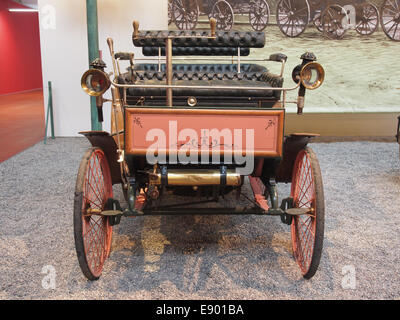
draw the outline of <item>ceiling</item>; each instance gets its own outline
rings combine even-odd
[[[38,8],[38,0],[13,0],[13,1],[21,4],[31,8],[36,9]]]

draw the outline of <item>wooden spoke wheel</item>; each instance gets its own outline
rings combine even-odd
[[[229,31],[232,29],[234,22],[234,12],[231,6],[228,2],[223,0],[218,0],[214,5],[212,11],[211,16],[216,19],[217,23],[216,27],[217,29],[218,30]]]
[[[323,32],[323,28],[321,20],[321,12],[316,12],[315,17],[314,15],[313,23],[315,27],[316,27],[318,31]]]
[[[305,208],[309,209],[309,214],[294,216],[291,225],[292,241],[294,256],[299,266],[304,277],[308,279],[314,275],[318,267],[320,261],[323,244],[324,230],[324,212],[325,208],[323,186],[320,168],[315,153],[309,148],[305,148],[299,152],[294,165],[291,189],[291,196],[293,199],[293,204],[295,208]]]
[[[171,7],[171,12],[172,18],[176,25],[178,29],[183,30],[194,30],[198,22],[199,16],[199,8],[196,0],[172,0]]]
[[[379,23],[379,13],[377,7],[372,4],[366,3],[362,5],[361,10],[360,21],[358,21],[357,20],[355,30],[361,35],[370,35],[376,31],[378,27]]]
[[[106,158],[102,150],[98,148],[91,148],[85,154],[80,165],[76,184],[74,204],[74,233],[76,250],[80,267],[85,276],[90,280],[97,280],[101,275],[104,263],[108,257],[110,252],[112,233],[112,228],[109,222],[109,218],[100,215],[101,212],[110,208],[105,208],[108,199],[112,198],[112,184],[109,166]]]
[[[380,15],[381,23],[382,28],[387,37],[395,41],[400,41],[400,0],[386,0],[381,7],[381,11]]]
[[[171,24],[173,19],[172,18],[172,3],[170,0],[168,3],[168,25],[170,25]]]
[[[282,33],[289,37],[296,37],[304,32],[309,22],[310,14],[309,3],[305,0],[280,0],[277,5],[277,10],[276,17],[277,23]]]
[[[331,39],[342,39],[345,33],[347,31],[343,22],[348,21],[348,17],[346,12],[344,8],[338,5],[334,4],[327,7],[323,12],[321,17],[321,21],[324,35]]]
[[[265,29],[268,23],[270,14],[270,9],[268,3],[264,0],[255,0],[250,3],[249,20],[250,23],[252,27],[255,31],[261,31]]]

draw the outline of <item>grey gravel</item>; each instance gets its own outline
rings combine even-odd
[[[39,144],[0,164],[0,299],[280,299],[400,299],[399,263],[400,166],[398,145],[394,143],[380,143],[364,142],[317,144],[312,145],[319,158],[323,175],[326,201],[326,228],[323,254],[319,270],[312,280],[304,280],[292,256],[290,228],[282,224],[278,217],[240,216],[191,216],[126,218],[114,230],[112,252],[100,280],[95,282],[87,282],[79,269],[74,246],[72,216],[75,179],[80,160],[88,144],[83,138],[58,138],[47,145]],[[56,289],[47,290],[42,287],[43,267],[51,265],[56,270]],[[342,283],[346,266],[354,266],[356,274],[356,289],[343,289]],[[289,194],[289,185],[279,185],[281,199]],[[115,197],[122,199],[120,187],[115,185]]]

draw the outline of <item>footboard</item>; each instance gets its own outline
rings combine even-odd
[[[246,110],[228,109],[188,109],[148,107],[144,108],[125,108],[125,150],[126,154],[142,156],[152,154],[156,156],[162,154],[168,157],[172,154],[200,155],[227,156],[227,155],[265,157],[282,157],[282,151],[285,110],[281,109],[250,109]]]

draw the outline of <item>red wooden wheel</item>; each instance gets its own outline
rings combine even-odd
[[[81,161],[76,184],[74,204],[74,228],[75,244],[79,263],[83,273],[90,280],[95,280],[99,278],[102,272],[104,263],[110,252],[112,233],[112,228],[109,222],[109,218],[100,215],[101,211],[104,211],[108,199],[112,197],[112,184],[109,166],[106,158],[102,150],[98,148],[91,148],[86,153]]]
[[[294,207],[309,209],[309,214],[294,216],[291,227],[293,249],[295,258],[299,266],[304,277],[308,279],[314,275],[318,267],[320,261],[323,244],[324,230],[324,213],[325,209],[323,187],[321,173],[318,161],[313,151],[308,147],[299,152],[295,162],[292,180],[291,195],[293,199]]]

